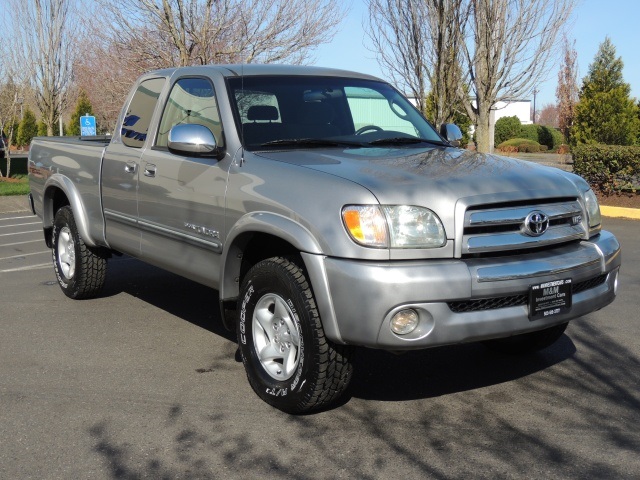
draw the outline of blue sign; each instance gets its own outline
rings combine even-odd
[[[81,136],[96,136],[96,121],[94,116],[80,116],[80,122]]]

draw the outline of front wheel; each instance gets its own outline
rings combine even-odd
[[[107,258],[100,250],[91,248],[86,245],[79,234],[72,211],[68,205],[58,210],[54,220],[52,238],[52,252],[54,268],[57,280],[62,290],[69,298],[76,299],[90,298],[96,296],[102,288],[105,283]]]
[[[243,281],[238,306],[237,331],[239,347],[249,382],[256,393],[267,403],[287,413],[301,413],[326,407],[338,399],[348,386],[352,373],[350,360],[351,348],[334,344],[326,339],[312,292],[304,272],[295,262],[279,257],[274,257],[260,262],[250,269]]]
[[[554,343],[562,336],[569,323],[564,323],[541,330],[509,337],[485,341],[484,343],[486,347],[492,350],[513,355],[523,354],[535,352],[548,347]]]

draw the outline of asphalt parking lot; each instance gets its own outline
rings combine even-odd
[[[336,409],[296,418],[276,411],[259,400],[247,383],[233,338],[219,323],[216,292],[126,257],[111,260],[105,290],[98,300],[69,301],[57,287],[38,219],[23,210],[0,215],[0,478],[80,478],[111,479],[158,478],[252,478],[313,479],[336,478],[637,478],[640,471],[640,271],[640,222],[606,218],[606,227],[616,234],[624,247],[619,299],[605,309],[573,322],[557,344],[533,356],[512,358],[489,352],[480,345],[462,345],[398,355],[360,349],[351,393]]]

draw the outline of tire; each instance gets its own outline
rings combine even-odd
[[[302,269],[295,262],[279,257],[274,257],[260,262],[250,269],[243,280],[238,304],[237,333],[240,352],[249,382],[258,396],[273,407],[288,413],[302,413],[327,407],[336,401],[348,387],[352,374],[351,356],[352,347],[335,345],[326,339],[311,288]]]
[[[88,247],[79,235],[72,211],[69,206],[64,206],[58,210],[55,216],[52,235],[52,253],[54,268],[57,280],[65,295],[73,299],[83,299],[95,297],[99,293],[105,283],[107,259],[100,250]]]
[[[546,329],[510,337],[485,341],[484,345],[491,350],[512,355],[525,354],[538,351],[548,347],[557,341],[564,333],[569,323],[564,323]]]

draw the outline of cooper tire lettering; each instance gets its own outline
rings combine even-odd
[[[249,270],[242,281],[238,308],[239,312],[237,329],[239,348],[249,383],[260,398],[276,408],[289,413],[300,413],[326,407],[336,400],[347,388],[352,374],[351,358],[352,349],[346,346],[334,345],[325,337],[313,294],[300,260],[280,257],[274,257],[259,262]]]

